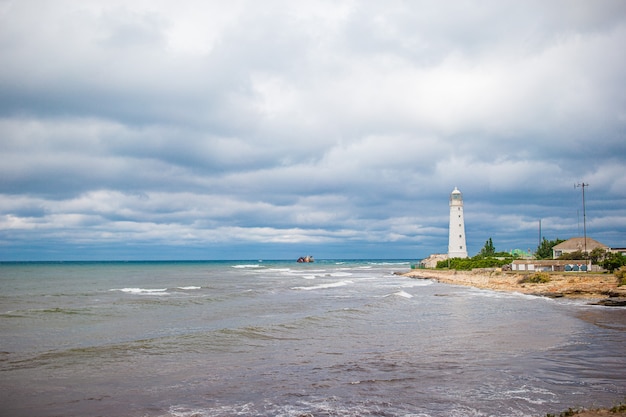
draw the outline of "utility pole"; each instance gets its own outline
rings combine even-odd
[[[584,241],[584,247],[585,255],[588,256],[587,249],[586,227],[586,220],[585,199],[585,187],[589,187],[589,184],[585,184],[584,181],[583,182],[576,185],[575,184],[575,188],[581,187],[582,188],[582,192],[583,214],[583,219]]]

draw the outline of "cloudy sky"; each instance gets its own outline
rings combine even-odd
[[[419,258],[447,250],[449,195],[456,185],[464,194],[468,250],[474,256],[491,236],[497,250],[537,248],[541,220],[542,235],[549,239],[582,236],[585,222],[588,235],[612,247],[626,247],[626,5],[623,0],[342,1],[0,0],[0,260],[145,259],[289,259],[310,253],[318,258]],[[584,223],[581,184],[585,182],[586,219]]]

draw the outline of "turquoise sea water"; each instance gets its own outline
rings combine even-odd
[[[332,260],[306,264],[283,261],[170,262],[0,263],[0,416],[14,416],[346,416],[541,416],[573,407],[609,406],[626,399],[626,309],[590,306],[581,301],[558,300],[445,285],[426,280],[407,279],[393,273],[410,270],[410,261]]]

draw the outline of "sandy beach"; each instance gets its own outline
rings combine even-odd
[[[550,281],[546,283],[519,283],[528,274],[488,270],[474,271],[460,271],[421,269],[416,269],[402,275],[417,279],[432,279],[442,283],[470,286],[478,288],[500,291],[516,292],[551,297],[565,297],[589,299],[591,303],[597,303],[618,305],[626,302],[626,286],[618,287],[616,277],[612,274],[582,273],[549,273]]]

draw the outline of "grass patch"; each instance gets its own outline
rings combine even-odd
[[[536,273],[527,275],[518,282],[519,284],[532,283],[547,283],[551,281],[550,276],[548,273],[544,272],[538,272]]]

